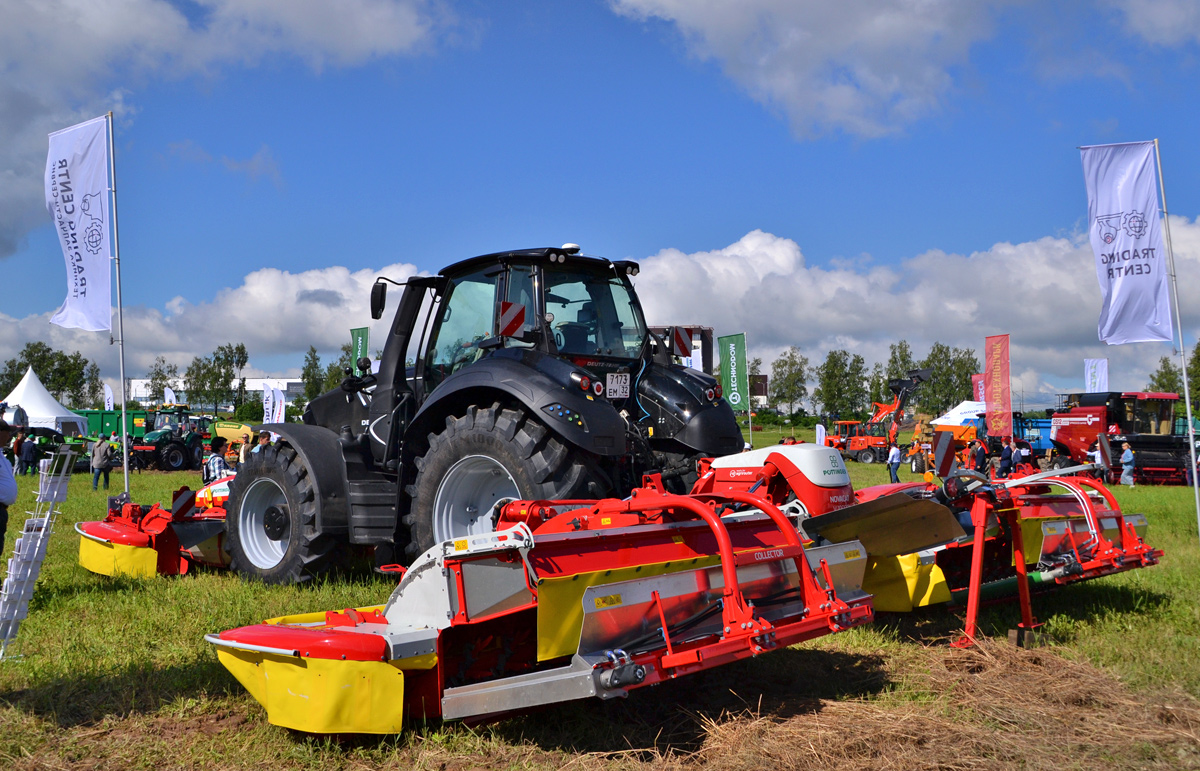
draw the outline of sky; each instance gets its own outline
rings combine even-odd
[[[1109,357],[1112,388],[1140,389],[1172,343],[1107,346],[1096,339],[1100,294],[1086,233],[1087,205],[1078,146],[1159,138],[1187,350],[1200,335],[1200,99],[1200,4],[1190,0],[860,0],[598,0],[506,2],[470,0],[0,0],[0,316],[0,360],[36,339],[90,357],[116,389],[118,353],[106,334],[62,329],[47,322],[66,296],[66,270],[43,198],[47,133],[113,110],[115,118],[116,172],[127,374],[140,377],[158,354],[181,366],[227,342],[246,343],[250,376],[296,376],[310,344],[327,360],[368,317],[369,287],[380,274],[399,280],[481,253],[574,242],[589,254],[641,262],[636,285],[651,324],[713,325],[719,334],[746,331],[751,355],[769,362],[793,344],[815,364],[837,347],[886,363],[890,344],[905,338],[919,358],[936,341],[981,352],[985,335],[1010,333],[1015,401],[1047,405],[1059,391],[1082,388],[1084,358]]]

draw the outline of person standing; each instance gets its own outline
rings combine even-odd
[[[241,443],[238,455],[238,470],[240,471],[242,467],[245,463],[248,455],[252,450],[250,441],[250,437],[248,433],[243,433],[241,436]]]
[[[33,474],[36,469],[36,458],[37,450],[36,443],[32,436],[27,435],[21,444],[18,458],[17,475]]]
[[[975,445],[974,470],[986,476],[988,473],[989,461],[986,448],[983,442],[976,440]]]
[[[1011,472],[1013,463],[1012,456],[1012,448],[1006,438],[1002,443],[1002,449],[999,460],[999,466],[997,476],[1000,478],[1007,478]]]
[[[901,461],[899,448],[895,442],[891,442],[887,460],[890,476],[891,483],[899,483],[898,471]]]
[[[0,452],[0,554],[3,553],[5,535],[8,522],[8,508],[15,504],[18,492],[12,465],[4,455]],[[4,420],[0,418],[0,446],[7,445],[11,438],[11,427]]]
[[[1132,490],[1135,486],[1134,473],[1135,465],[1134,454],[1130,445],[1127,441],[1122,444],[1123,451],[1120,460],[1122,467],[1122,473],[1120,479],[1120,484],[1128,484]]]
[[[91,467],[93,475],[93,490],[96,490],[101,475],[103,475],[104,482],[103,486],[105,490],[109,490],[110,473],[113,457],[113,448],[106,438],[102,437],[94,443],[91,452]]]
[[[203,465],[202,482],[207,484],[232,475],[236,473],[229,466],[224,456],[225,448],[227,441],[224,437],[218,436],[211,441],[212,453]]]

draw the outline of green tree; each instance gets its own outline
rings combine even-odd
[[[934,415],[939,415],[961,402],[972,398],[971,375],[979,371],[979,363],[972,349],[964,349],[952,348],[939,342],[935,342],[926,358],[921,361],[919,366],[932,369],[930,379],[921,385],[915,393],[919,398],[922,409]]]
[[[749,361],[747,369],[749,375],[760,375],[761,373],[762,359],[759,357],[755,357]]]
[[[195,357],[186,369],[183,378],[183,386],[187,393],[188,401],[193,408],[202,408],[207,404],[214,404],[215,400],[213,382],[216,368],[211,357]]]
[[[810,374],[809,362],[796,346],[790,346],[772,364],[772,371],[770,383],[770,391],[775,404],[788,404],[788,414],[794,413],[796,403],[802,403],[808,396],[807,380]],[[754,362],[761,366],[761,360],[755,358]]]
[[[913,358],[910,346],[906,340],[902,340],[889,346],[890,352],[885,374],[887,380],[907,377],[909,371],[917,367]]]
[[[98,366],[77,351],[70,354],[59,351],[40,341],[35,341],[26,344],[14,359],[7,360],[0,372],[0,394],[5,394],[12,390],[31,367],[48,391],[58,400],[76,408],[95,406],[103,398]]]
[[[881,363],[876,362],[873,367],[870,375],[868,379],[868,400],[873,403],[891,403],[892,399],[892,395],[888,387],[888,379],[885,375],[885,371],[884,367]]]
[[[165,387],[173,389],[178,386],[179,373],[178,366],[173,363],[168,363],[164,357],[160,355],[155,358],[148,371],[147,375],[149,382],[148,387],[151,400],[162,399]]]
[[[319,355],[315,347],[310,345],[305,357],[301,374],[301,378],[304,385],[304,392],[306,401],[311,401],[323,393],[324,379]]]
[[[849,416],[859,414],[865,409],[867,396],[867,377],[865,361],[861,355],[856,354],[852,356],[845,350],[835,350],[829,352],[825,360],[815,371],[817,386],[813,392],[813,402],[819,404],[822,412],[838,419],[848,419]]]
[[[1146,387],[1146,391],[1173,393],[1181,394],[1183,390],[1183,382],[1180,368],[1167,356],[1161,356],[1158,369],[1151,374]]]
[[[322,392],[330,391],[339,387],[346,374],[345,370],[352,366],[353,349],[349,342],[341,346],[339,358],[326,367]]]
[[[245,399],[245,379],[242,373],[248,362],[248,353],[243,343],[234,344],[226,344],[218,347],[213,356],[214,361],[218,363],[230,373],[229,397],[223,401],[232,401],[235,407],[243,403]],[[236,372],[237,383],[236,388],[233,384]]]

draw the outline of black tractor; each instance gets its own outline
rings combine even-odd
[[[371,290],[372,317],[382,318],[388,283],[405,286],[376,374],[346,377],[339,388],[311,401],[300,424],[270,424],[262,427],[282,436],[278,444],[252,454],[231,485],[227,511],[227,545],[236,571],[272,583],[302,582],[334,566],[349,545],[375,546],[375,564],[408,563],[436,543],[492,531],[501,505],[508,500],[590,499],[627,495],[647,473],[659,473],[669,490],[685,492],[695,478],[696,459],[741,451],[742,434],[717,382],[706,374],[671,363],[669,347],[649,333],[630,278],[638,273],[637,263],[582,256],[575,245],[487,254],[454,264],[432,277],[414,277],[402,284],[380,277]],[[359,360],[358,370],[370,373],[370,361]]]

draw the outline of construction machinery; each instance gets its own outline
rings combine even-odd
[[[284,617],[207,636],[222,663],[262,705],[270,723],[311,733],[393,733],[407,720],[434,718],[482,721],[572,699],[625,697],[635,690],[870,622],[873,609],[860,584],[867,557],[862,546],[847,542],[831,547],[806,549],[789,517],[763,497],[743,491],[672,494],[655,474],[623,500],[575,501],[498,500],[491,510],[495,529],[435,543],[410,565],[384,605]],[[812,445],[781,448],[772,455],[829,497],[850,483],[838,454]],[[719,458],[704,469],[710,475],[731,461]]]
[[[494,531],[494,504],[503,499],[538,500],[596,499],[629,494],[647,473],[659,473],[669,491],[686,492],[694,478],[697,458],[740,451],[743,436],[713,377],[671,363],[669,346],[649,334],[630,279],[638,273],[637,263],[584,256],[571,244],[559,247],[486,254],[451,265],[435,276],[408,278],[388,333],[378,373],[347,377],[338,389],[310,401],[301,423],[263,425],[281,437],[278,445],[250,457],[229,488],[227,544],[235,571],[268,582],[301,582],[329,568],[346,544],[374,548],[376,564],[409,563],[438,543]],[[372,317],[382,318],[390,279],[379,278],[371,291]]]
[[[1060,467],[1089,462],[1098,433],[1104,433],[1110,444],[1117,447],[1128,441],[1134,454],[1136,483],[1146,484],[1185,484],[1190,458],[1186,428],[1178,426],[1174,416],[1174,409],[1179,400],[1178,394],[1153,392],[1104,392],[1064,394],[1059,407],[1050,412],[1050,438],[1057,452],[1051,464]]]
[[[885,462],[887,457],[890,444],[897,441],[904,410],[910,396],[919,385],[930,378],[932,369],[912,369],[905,378],[894,378],[889,381],[889,388],[895,396],[891,403],[873,402],[873,416],[865,423],[853,420],[835,421],[832,430],[826,434],[825,444],[839,450],[843,456],[864,463]]]

